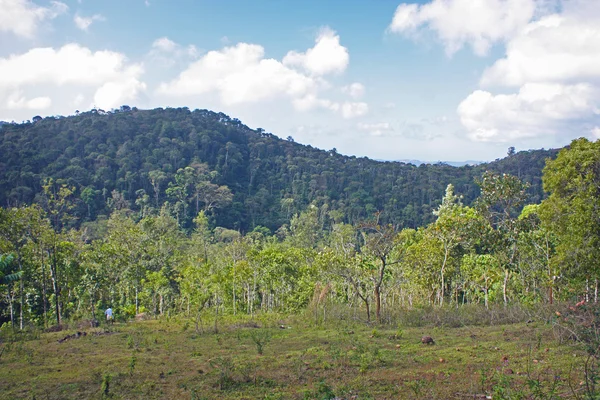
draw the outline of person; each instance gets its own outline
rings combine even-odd
[[[112,308],[109,307],[105,312],[106,316],[106,321],[112,323],[113,321],[113,312]]]

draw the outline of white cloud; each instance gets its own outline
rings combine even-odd
[[[152,47],[157,50],[169,53],[170,52],[174,52],[179,46],[178,44],[166,37],[162,37],[157,39],[153,42]]]
[[[391,132],[394,130],[389,122],[381,122],[379,123],[360,123],[356,125],[359,130],[368,132],[371,136],[382,136],[387,133]]]
[[[77,94],[73,100],[72,104],[77,107],[78,106],[82,105],[85,99],[85,97],[83,94],[79,93],[80,94]]]
[[[11,32],[15,35],[28,38],[32,38],[36,33],[40,23],[46,20],[53,19],[62,14],[68,12],[68,6],[62,2],[54,1],[50,2],[50,7],[45,7],[39,6],[28,0],[0,0],[0,32]]]
[[[50,98],[46,96],[42,97],[38,97],[28,100],[23,95],[21,91],[16,91],[7,98],[6,107],[10,110],[19,110],[23,109],[32,110],[43,110],[48,108],[51,106],[52,102]]]
[[[182,56],[186,56],[192,58],[197,58],[200,52],[194,45],[191,45],[184,47],[177,43],[167,37],[162,37],[155,40],[152,44],[152,50],[149,55],[160,58],[166,58],[162,61],[168,61],[168,63],[173,64],[174,62],[173,57],[177,58]]]
[[[146,84],[131,76],[130,78],[117,81],[108,82],[101,86],[96,92],[94,96],[94,104],[103,109],[107,109],[116,108],[138,97],[138,94],[146,89]]]
[[[83,104],[82,92],[93,92],[94,105],[101,108],[109,109],[138,98],[139,94],[145,90],[146,86],[140,79],[143,73],[142,65],[128,63],[126,57],[121,53],[109,51],[100,51],[94,52],[77,44],[68,44],[58,49],[48,48],[34,48],[23,54],[13,55],[7,58],[0,58],[0,111],[2,111],[2,96],[7,109],[44,109],[52,106],[54,111],[63,112],[70,110],[73,105],[73,98],[76,98],[75,104]],[[26,93],[33,100],[27,100],[22,93]],[[62,98],[60,103],[55,103],[54,98]],[[89,105],[92,106],[92,98],[88,97]],[[7,93],[14,93],[7,98]]]
[[[600,98],[598,89],[588,84],[565,85],[556,84],[529,83],[521,87],[518,93],[494,95],[489,92],[480,90],[476,91],[463,100],[458,107],[458,113],[462,124],[468,131],[468,135],[471,139],[479,141],[508,141],[521,138],[534,137],[552,134],[557,134],[569,124],[574,128],[578,122],[598,114],[597,104]]]
[[[98,14],[94,15],[90,17],[83,17],[77,14],[74,17],[74,22],[75,24],[80,30],[87,31],[94,21],[104,21],[105,19],[102,15]]]
[[[67,44],[59,49],[47,48],[34,48],[21,55],[12,55],[7,58],[0,58],[0,87],[16,87],[24,85],[33,85],[45,83],[50,83],[56,85],[74,84],[89,85],[98,85],[110,80],[118,80],[124,77],[139,77],[142,71],[140,65],[135,64],[127,65],[125,56],[121,53],[109,51],[98,51],[94,52],[77,44]]]
[[[598,22],[600,11],[595,0],[573,0],[565,3],[562,13],[545,16],[528,24],[506,45],[506,56],[496,62],[482,74],[480,84],[485,87],[505,86],[519,88],[517,93],[493,94],[489,91],[477,90],[462,101],[457,110],[461,121],[471,139],[483,141],[503,141],[552,135],[576,131],[587,132],[600,121],[600,26]]]
[[[159,93],[172,96],[190,96],[214,92],[218,93],[223,103],[227,105],[256,102],[283,96],[298,99],[316,91],[318,83],[313,79],[285,66],[276,60],[264,58],[264,47],[257,45],[240,43],[235,46],[225,48],[219,51],[211,51],[192,64],[185,70],[173,82],[160,84]]]
[[[600,139],[600,127],[597,126],[593,128],[590,131],[591,134],[593,139],[596,140]]]
[[[333,86],[320,75],[341,70],[347,65],[347,51],[344,47],[342,52],[346,55],[343,65],[320,57],[324,50],[339,47],[339,38],[331,29],[323,29],[317,38],[315,47],[303,53],[289,52],[282,61],[265,57],[265,50],[261,45],[240,43],[207,53],[191,64],[172,81],[162,83],[157,90],[158,95],[173,97],[184,97],[216,95],[223,105],[228,106],[257,103],[282,99],[287,99],[297,111],[306,111],[318,109],[325,110],[338,114],[345,118],[352,118],[364,115],[368,112],[368,104],[363,102],[336,101],[323,97],[322,93],[328,90]],[[355,98],[360,97],[364,91],[364,86],[358,82],[343,88],[345,93]],[[173,43],[162,40],[154,45],[173,51]]]
[[[301,98],[294,99],[292,102],[295,108],[300,111],[308,111],[316,108],[320,108],[325,109],[336,112],[340,111],[340,104],[327,99],[318,98],[315,94],[310,94]]]
[[[332,73],[339,73],[344,72],[349,63],[349,54],[347,48],[340,44],[340,37],[331,29],[326,27],[322,29],[315,41],[315,46],[302,53],[290,50],[283,59],[283,65],[290,67],[299,67],[314,75],[324,75]]]
[[[356,82],[349,85],[342,87],[342,92],[349,95],[353,98],[356,99],[360,98],[364,95],[365,91],[365,88],[363,84]]]
[[[600,24],[598,20],[586,21],[573,15],[550,15],[530,24],[518,36],[508,43],[505,57],[495,62],[493,66],[485,70],[481,79],[481,84],[485,86],[497,85],[520,86],[529,82],[562,82],[566,83],[579,82],[587,80],[600,80]]]
[[[368,104],[363,102],[346,102],[342,104],[341,109],[342,116],[347,119],[354,118],[366,115],[369,110]]]
[[[451,55],[462,48],[466,44],[470,45],[475,53],[479,55],[486,55],[493,44],[506,41],[512,37],[532,19],[536,13],[536,0],[433,0],[423,5],[401,3],[397,8],[389,28],[391,32],[398,33],[410,36],[418,35],[425,26],[435,33],[444,46],[447,54]]]

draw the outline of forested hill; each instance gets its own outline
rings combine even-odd
[[[415,227],[433,221],[433,211],[442,199],[447,184],[454,184],[456,193],[463,195],[467,205],[480,193],[475,181],[486,169],[515,175],[530,183],[530,202],[539,202],[543,196],[540,174],[547,158],[556,156],[557,150],[539,150],[517,153],[492,163],[458,168],[442,164],[416,166],[399,162],[382,162],[338,154],[335,150],[325,151],[279,138],[261,129],[253,130],[227,115],[204,110],[172,109],[139,110],[123,106],[120,110],[108,113],[101,110],[93,110],[68,117],[34,118],[33,122],[1,125],[0,131],[0,204],[6,207],[39,201],[46,177],[74,188],[77,222],[83,222],[107,215],[115,208],[129,208],[142,215],[167,205],[183,227],[190,227],[198,210],[205,210],[213,219],[214,225],[248,231],[260,225],[275,230],[288,221],[292,215],[313,203],[327,211],[330,219],[354,223],[381,211],[380,220],[404,227]]]

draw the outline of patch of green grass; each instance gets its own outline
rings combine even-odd
[[[108,331],[98,328],[88,330],[86,336],[58,343],[70,332],[45,333],[32,336],[25,341],[3,343],[3,353],[0,359],[0,391],[2,398],[19,399],[33,398],[58,399],[100,398],[133,399],[181,398],[188,399],[274,399],[379,398],[471,398],[482,395],[511,399],[526,398],[548,399],[574,397],[584,376],[585,352],[569,343],[556,341],[551,325],[543,323],[484,326],[439,327],[371,326],[350,322],[313,325],[295,317],[284,321],[292,329],[279,329],[282,317],[264,316],[247,325],[243,319],[223,318],[219,333],[195,333],[193,329],[184,329],[185,320],[176,318],[135,322],[128,324],[117,323]],[[423,335],[433,336],[436,345],[424,345],[420,341]]]

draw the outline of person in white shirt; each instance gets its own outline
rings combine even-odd
[[[108,322],[112,323],[113,321],[113,312],[112,308],[108,307],[110,308],[106,309],[105,313],[107,321]]]

